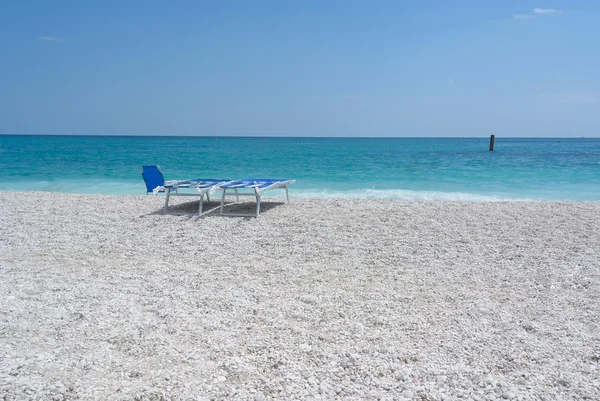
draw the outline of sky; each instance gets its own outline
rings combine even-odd
[[[413,1],[355,0],[302,1],[60,1],[0,1],[0,134],[157,135],[257,135],[261,136],[462,137],[495,135],[509,137],[600,137],[600,3],[596,0]]]

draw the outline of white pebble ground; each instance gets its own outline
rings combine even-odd
[[[366,200],[292,200],[292,204],[266,203],[259,218],[218,217],[211,202],[207,217],[194,216],[198,203],[185,198],[175,200],[174,214],[163,214],[161,197],[78,195],[51,193],[0,193],[1,227],[0,246],[0,399],[9,400],[205,400],[330,399],[437,400],[600,400],[600,203],[516,202],[479,203]]]

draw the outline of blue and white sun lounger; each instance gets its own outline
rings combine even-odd
[[[261,195],[266,191],[272,189],[281,188],[285,189],[287,202],[289,204],[289,199],[288,186],[296,182],[295,180],[287,179],[274,179],[248,178],[247,179],[239,180],[220,184],[218,189],[222,191],[222,195],[220,211],[220,216],[235,216],[258,217],[260,210]],[[256,210],[255,214],[241,213],[224,213],[224,204],[227,191],[233,189],[235,192],[236,200],[239,200],[239,196],[253,196],[256,200]],[[252,192],[238,192],[241,190],[252,190]]]
[[[204,197],[206,195],[207,201],[210,201],[209,194],[211,194],[222,184],[230,182],[232,180],[218,179],[205,179],[201,178],[190,180],[175,180],[165,181],[162,171],[158,165],[142,165],[142,176],[146,185],[147,194],[151,192],[155,194],[162,192],[166,192],[165,205],[165,212],[168,212],[168,203],[171,196],[201,196],[199,207],[199,215],[202,214]],[[190,189],[195,191],[191,193],[187,192],[179,192],[180,188],[184,190]]]

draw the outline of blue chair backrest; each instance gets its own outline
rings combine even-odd
[[[160,166],[154,165],[146,165],[142,167],[142,176],[146,185],[147,193],[152,192],[156,187],[164,185],[164,177],[160,168]]]

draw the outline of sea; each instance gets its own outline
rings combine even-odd
[[[29,135],[1,135],[0,140],[0,191],[43,191],[94,194],[145,194],[145,188],[141,175],[141,165],[159,164],[167,180],[203,178],[239,179],[250,177],[296,179],[290,190],[291,197],[314,198],[366,198],[409,200],[452,200],[469,201],[536,200],[600,201],[600,138],[495,138],[495,151],[489,152],[489,138],[343,138],[279,137],[82,136]]]

